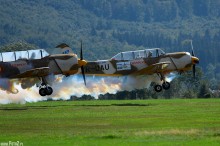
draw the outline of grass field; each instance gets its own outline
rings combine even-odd
[[[0,146],[10,142],[16,142],[23,143],[24,146],[35,145],[89,145],[93,146],[98,145],[132,145],[205,145],[220,145],[220,99],[177,99],[173,100],[140,100],[110,101],[53,101],[47,102],[29,103],[22,105],[18,104],[0,105]]]

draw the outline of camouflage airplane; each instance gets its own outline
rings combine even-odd
[[[52,55],[49,55],[46,51],[42,49],[36,50],[18,51],[14,52],[4,52],[0,53],[0,78],[13,79],[35,78],[39,78],[40,83],[41,83],[39,87],[39,94],[42,96],[50,95],[54,92],[53,91],[52,87],[48,84],[47,77],[52,74],[54,75],[61,74],[67,76],[75,74],[78,72],[79,68],[81,68],[83,77],[85,82],[84,68],[83,67],[87,63],[84,59],[83,61],[82,49],[82,45],[81,43],[81,48],[80,59],[78,59],[77,55],[73,53],[69,46],[63,43],[63,44],[58,45],[55,50],[54,50],[56,54]],[[26,88],[25,87],[26,82],[21,82],[21,83],[22,88]]]
[[[154,88],[156,92],[160,92],[163,88],[166,90],[170,88],[170,83],[167,81],[165,76],[170,73],[176,71],[180,73],[193,69],[193,74],[195,78],[195,65],[199,63],[199,59],[194,55],[193,45],[192,47],[192,55],[188,52],[184,52],[166,53],[159,48],[150,49],[134,51],[121,52],[114,56],[108,60],[101,60],[89,62],[84,66],[85,74],[89,75],[106,76],[116,76],[139,75],[150,75],[157,74],[162,84],[157,84]]]

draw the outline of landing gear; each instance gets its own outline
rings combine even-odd
[[[51,95],[53,93],[53,89],[48,85],[45,79],[45,78],[42,77],[41,79],[42,83],[39,88],[39,94],[42,96]]]
[[[45,88],[41,88],[39,91],[39,94],[42,96],[46,96],[47,94]]]
[[[53,93],[53,89],[51,87],[47,87],[46,89],[47,95],[51,95]]]
[[[53,89],[49,86],[45,87],[41,87],[39,91],[39,94],[42,96],[51,95],[53,93]]]
[[[159,78],[160,76],[161,81],[163,81],[162,86],[160,85],[155,85],[154,89],[155,89],[156,92],[160,92],[163,90],[161,89],[168,90],[170,87],[170,83],[166,81],[164,75],[162,74],[158,74]]]
[[[162,85],[163,89],[168,90],[170,87],[170,83],[165,81],[165,83],[164,81]]]
[[[155,85],[154,89],[155,89],[156,92],[161,92],[162,90],[162,86],[160,85]]]

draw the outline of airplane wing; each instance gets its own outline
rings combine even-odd
[[[170,62],[159,62],[161,63],[157,63],[149,66],[138,71],[133,74],[136,75],[143,75],[150,74],[150,75],[155,73],[159,73],[162,72],[169,66]]]
[[[20,74],[16,75],[15,78],[20,78],[35,77],[40,77],[49,75],[49,67],[42,67],[40,68],[36,68],[32,69]]]

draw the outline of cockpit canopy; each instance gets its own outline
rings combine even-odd
[[[165,52],[159,48],[155,48],[153,49],[140,50],[134,51],[130,51],[118,53],[118,54],[111,58],[113,60],[132,60],[140,58],[154,57],[158,57],[165,54]]]
[[[49,56],[49,53],[43,49],[39,49],[37,50],[32,50],[22,51],[8,52],[4,52],[0,53],[0,61],[5,62],[10,62],[15,61],[21,59],[26,59],[30,60],[35,59],[40,59],[44,57]]]

